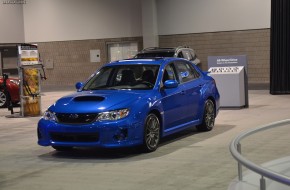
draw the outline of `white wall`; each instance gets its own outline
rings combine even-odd
[[[63,41],[70,40],[97,39],[110,38],[142,36],[142,21],[141,0],[26,0],[27,2],[24,8],[24,19],[25,41],[30,42]]]
[[[95,39],[142,36],[142,5],[141,0],[26,0],[26,4],[3,4],[4,0],[0,0],[0,43],[40,42],[91,39]],[[156,0],[157,8],[158,34],[160,35],[225,31],[270,28],[270,0]]]
[[[22,4],[4,4],[2,0],[0,2],[0,43],[23,43],[24,41],[24,30],[23,17]]]
[[[159,46],[158,26],[157,19],[157,15],[156,0],[142,0],[142,24],[143,44],[143,48],[151,47],[155,47]]]
[[[159,35],[193,33],[214,32],[221,31],[244,30],[253,29],[270,28],[270,14],[271,0],[157,0],[158,26]]]

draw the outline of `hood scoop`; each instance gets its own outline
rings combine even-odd
[[[91,101],[99,102],[104,100],[106,98],[99,96],[77,96],[79,97],[75,97],[73,100],[77,102],[93,102]]]

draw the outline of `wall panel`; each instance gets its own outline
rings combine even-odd
[[[210,56],[237,55],[248,55],[248,67],[249,69],[248,74],[249,78],[248,80],[250,85],[260,84],[268,87],[269,83],[270,61],[270,29],[261,29],[259,30],[233,31],[225,32],[204,33],[194,34],[170,35],[161,35],[159,40],[160,46],[165,47],[174,47],[182,45],[186,45],[189,46],[195,50],[198,57],[201,61],[200,67],[204,70],[208,70],[207,63],[207,57]]]
[[[0,3],[0,44],[3,43],[22,43],[25,41],[24,36],[24,30],[23,13],[22,4],[4,4],[4,0],[1,0]]]
[[[113,38],[93,40],[85,40],[67,41],[45,42],[41,42],[37,43],[39,46],[39,51],[42,59],[44,63],[49,62],[47,61],[53,62],[53,69],[46,69],[46,73],[48,79],[42,83],[45,86],[73,86],[76,82],[80,81],[84,81],[96,70],[104,64],[108,62],[107,51],[107,43],[114,42],[129,42],[127,41],[138,42],[138,47],[142,48],[143,44],[142,41],[142,37],[132,37],[128,38]],[[100,49],[101,62],[98,63],[94,62],[90,62],[90,51],[96,49]]]
[[[58,41],[75,40],[98,39],[142,36],[142,17],[141,4],[140,0],[90,0],[25,0],[28,2],[24,7],[24,17],[25,41],[28,42],[37,41],[37,42]]]
[[[227,31],[242,30],[257,29],[270,28],[270,18],[271,0],[156,0],[157,4],[158,25],[159,35],[183,34],[190,33],[197,33],[212,32]]]

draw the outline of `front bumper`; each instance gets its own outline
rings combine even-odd
[[[143,143],[143,121],[132,121],[128,119],[124,119],[117,121],[100,122],[100,121],[89,124],[76,125],[62,124],[42,119],[38,123],[38,144],[42,146],[59,146],[82,147],[125,147],[138,145]]]

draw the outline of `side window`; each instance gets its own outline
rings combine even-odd
[[[182,51],[180,51],[177,55],[178,58],[184,58]]]
[[[176,80],[178,81],[176,78],[174,70],[174,68],[173,64],[170,64],[165,67],[162,81],[165,82],[167,80]]]
[[[193,59],[193,58],[191,54],[188,50],[184,50],[182,51],[183,53],[184,58],[190,61],[194,60]]]
[[[194,51],[193,51],[191,48],[190,53],[192,57],[192,60],[195,60],[196,59],[196,55]]]
[[[199,78],[200,76],[200,74],[192,65],[191,68],[195,78]]]
[[[193,66],[192,67],[189,63],[181,62],[176,62],[175,64],[180,81],[185,82],[187,82],[193,80],[197,78],[199,78],[199,73],[195,70]]]

